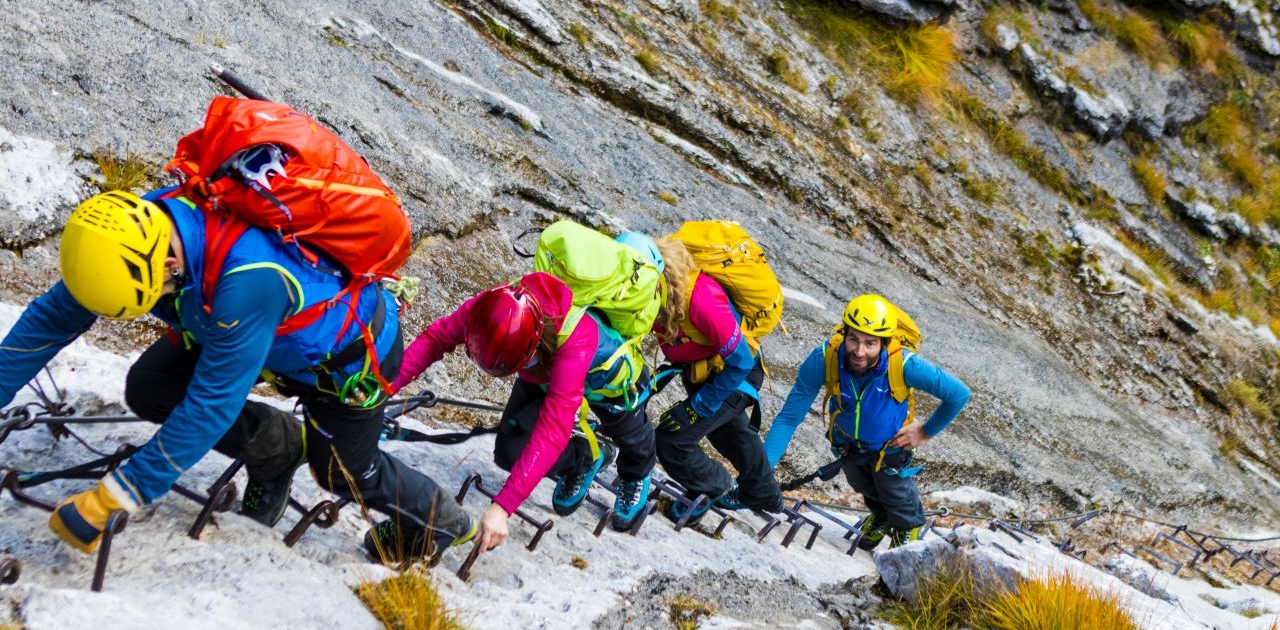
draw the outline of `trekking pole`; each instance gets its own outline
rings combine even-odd
[[[242,95],[250,99],[264,101],[271,101],[265,95],[247,84],[241,79],[219,64],[215,63],[210,63],[210,69],[213,76]]]

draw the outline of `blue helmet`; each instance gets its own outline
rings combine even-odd
[[[660,273],[665,270],[665,261],[660,251],[655,243],[650,237],[638,232],[624,232],[616,237],[615,241],[629,246],[643,253],[655,266]]]

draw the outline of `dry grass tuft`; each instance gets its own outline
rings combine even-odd
[[[870,72],[895,97],[908,102],[936,102],[948,82],[949,71],[956,58],[954,33],[949,29],[935,25],[896,26],[888,24],[877,18],[837,3],[820,0],[797,0],[787,5],[788,9],[825,50],[827,56],[840,65],[851,75],[864,75]]]
[[[657,76],[661,70],[661,56],[654,48],[646,46],[636,53],[634,58],[645,71],[651,75]]]
[[[701,14],[717,24],[734,23],[739,21],[740,17],[738,8],[734,5],[725,3],[718,0],[705,0],[700,4]]]
[[[1165,27],[1170,40],[1182,50],[1186,59],[1196,68],[1210,74],[1217,74],[1221,71],[1231,71],[1238,63],[1231,54],[1229,48],[1229,38],[1220,28],[1206,21],[1184,20],[1169,22]]]
[[[432,582],[429,574],[417,571],[406,570],[380,582],[363,582],[355,588],[357,596],[386,627],[397,630],[466,630],[466,626],[445,605],[442,598]]]
[[[128,191],[135,191],[152,188],[157,179],[150,165],[138,154],[126,149],[124,155],[119,157],[105,149],[99,149],[93,155],[104,179],[96,184],[102,192],[115,190]]]
[[[1114,38],[1152,65],[1164,63],[1171,59],[1170,45],[1156,22],[1133,10],[1125,9],[1116,12],[1102,6],[1092,0],[1081,0],[1078,4],[1083,14],[1100,32]]]
[[[1036,580],[1020,580],[1017,586],[999,594],[982,605],[981,614],[987,623],[982,626],[998,630],[1090,630],[1100,628],[1111,630],[1138,630],[1137,626],[1122,609],[1117,596],[1081,582],[1069,573]]]
[[[935,104],[940,101],[943,89],[948,86],[948,74],[956,59],[954,33],[949,28],[928,24],[904,29],[896,34],[891,43],[899,62],[896,72],[887,85],[888,92],[904,100]]]
[[[803,93],[807,92],[809,87],[803,73],[792,65],[789,58],[783,50],[775,49],[766,56],[766,67],[769,72],[797,91]]]
[[[1270,423],[1276,418],[1270,402],[1263,397],[1261,390],[1240,379],[1235,379],[1228,382],[1227,386],[1229,391],[1241,405],[1245,409],[1259,422]]]
[[[573,22],[568,25],[568,30],[570,35],[581,47],[585,47],[592,42],[594,37],[591,31],[585,26],[577,22]]]
[[[699,625],[699,620],[704,617],[714,615],[717,611],[715,607],[686,595],[673,598],[670,605],[670,613],[673,627],[679,630],[695,630]]]
[[[968,627],[992,630],[1093,630],[1101,627],[1110,630],[1135,630],[1139,628],[1122,609],[1117,596],[1102,591],[1067,574],[1039,579],[1020,579],[1012,588],[982,588],[979,583],[1000,583],[993,579],[980,579],[969,566],[961,561],[945,564],[918,584],[918,599],[914,602],[897,602],[886,606],[885,619],[904,629],[913,630],[942,630]]]
[[[924,576],[917,585],[917,599],[913,602],[897,602],[889,604],[884,611],[884,619],[905,630],[943,630],[965,626],[972,620],[975,606],[980,601],[975,578],[969,566],[962,561],[943,564],[934,573]]]
[[[1129,163],[1139,183],[1144,190],[1153,205],[1163,208],[1166,203],[1165,197],[1167,188],[1167,184],[1164,174],[1156,169],[1147,156],[1142,156]]]
[[[1148,267],[1157,280],[1166,285],[1170,284],[1176,277],[1173,272],[1169,257],[1162,248],[1150,245],[1145,242],[1134,237],[1124,230],[1119,230],[1114,235],[1119,242],[1141,259],[1144,264]]]
[[[1014,29],[1018,34],[1020,40],[1031,44],[1034,48],[1038,49],[1042,47],[1039,38],[1022,11],[1006,4],[997,4],[988,7],[979,28],[980,32],[988,42],[993,44],[997,43],[997,26],[1004,25]]]

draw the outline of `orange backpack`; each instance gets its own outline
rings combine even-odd
[[[205,211],[207,227],[206,264],[200,287],[210,299],[230,247],[250,224],[277,233],[286,243],[294,244],[311,264],[321,265],[320,258],[302,246],[314,247],[339,265],[351,280],[344,291],[353,293],[373,282],[392,277],[412,252],[410,225],[398,198],[359,154],[327,128],[289,106],[268,101],[215,96],[210,105],[203,126],[180,139],[173,159],[165,167],[181,181],[178,193]],[[289,318],[278,328],[277,335],[289,334],[313,322],[339,300],[325,300]],[[260,145],[276,145],[283,153],[264,147],[257,153],[243,150]]]

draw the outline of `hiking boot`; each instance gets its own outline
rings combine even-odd
[[[672,504],[667,513],[668,517],[677,522],[682,518],[689,509],[689,506],[682,502],[677,501]],[[709,501],[703,504],[692,513],[686,523],[686,526],[691,526],[699,522],[715,501]]]
[[[616,454],[616,448],[608,442],[599,441],[599,455],[589,468],[573,475],[564,475],[558,480],[552,496],[553,511],[560,516],[568,516],[577,510],[585,499],[590,488],[592,482],[600,470],[608,466],[613,460]]]
[[[874,515],[868,515],[857,525],[862,533],[862,537],[857,544],[858,548],[866,551],[870,551],[877,547],[885,537],[888,529],[887,521],[876,518]]]
[[[897,547],[921,539],[922,535],[922,527],[918,527],[902,530],[895,528],[889,528],[890,548]]]
[[[376,561],[391,564],[425,558],[429,566],[435,566],[441,560],[444,551],[450,547],[463,544],[473,539],[478,530],[478,522],[469,518],[470,524],[465,534],[452,540],[445,534],[436,531],[434,537],[425,529],[408,525],[401,526],[393,519],[387,519],[378,523],[366,532],[363,543],[364,547],[370,558]]]
[[[735,483],[730,490],[716,499],[714,503],[718,507],[728,510],[746,510],[750,508],[739,500],[738,495],[738,485]]]
[[[288,504],[293,476],[297,469],[305,460],[305,456],[300,456],[297,462],[287,467],[286,471],[274,478],[263,480],[249,477],[238,513],[254,520],[270,528],[274,527],[283,516]]]
[[[632,481],[618,480],[616,484],[617,495],[611,520],[612,527],[618,531],[625,531],[630,529],[648,500],[650,492],[650,480],[648,474],[640,480]]]

